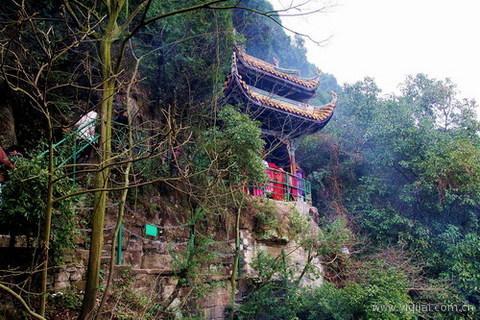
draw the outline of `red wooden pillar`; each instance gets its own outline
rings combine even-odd
[[[295,154],[296,147],[293,142],[294,141],[288,140],[287,139],[286,143],[288,154],[289,155],[290,171],[291,175],[295,175],[296,173],[296,167],[297,169]]]
[[[299,182],[296,176],[297,171],[297,167],[295,155],[296,146],[295,146],[293,141],[289,140],[286,141],[287,145],[287,149],[289,157],[290,167],[290,175],[287,175],[287,191],[289,196],[291,196],[291,200],[295,200],[298,198],[299,192],[298,185],[299,187]]]

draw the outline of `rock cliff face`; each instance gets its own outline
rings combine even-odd
[[[148,213],[136,212],[126,216],[123,240],[123,263],[115,268],[117,284],[123,277],[131,290],[148,298],[168,305],[172,312],[185,301],[194,302],[195,308],[201,311],[205,319],[224,319],[226,308],[230,301],[231,290],[230,279],[234,248],[234,239],[222,236],[211,244],[210,251],[215,253],[212,259],[202,264],[202,270],[198,279],[204,286],[203,294],[194,296],[189,288],[179,281],[178,267],[179,257],[188,245],[189,234],[188,225],[184,222],[172,219],[177,208],[173,206],[169,208],[163,207]],[[288,203],[270,200],[261,202],[269,205],[268,219],[275,222],[268,225],[259,220],[259,208],[244,213],[240,232],[241,238],[241,249],[239,279],[239,289],[235,295],[239,303],[247,291],[250,283],[259,276],[252,265],[255,258],[261,251],[275,257],[283,252],[287,254],[289,262],[300,275],[308,258],[307,253],[291,236],[291,218],[292,212],[308,221],[309,226],[307,232],[315,233],[319,230],[316,221],[316,209],[303,202]],[[89,229],[84,229],[79,232],[77,249],[65,257],[65,267],[58,270],[51,279],[53,290],[60,291],[72,286],[82,290],[85,284],[85,273],[88,256],[88,245],[85,241]],[[111,247],[113,230],[113,220],[107,221],[106,239],[102,261],[106,264],[110,258],[108,254]],[[149,237],[144,234],[145,223],[154,224],[160,227],[158,237]],[[303,277],[303,284],[318,286],[323,282],[320,276],[316,278]],[[21,237],[16,240],[18,247],[28,247],[27,241]],[[0,245],[6,248],[9,244],[9,238],[5,236],[0,240]],[[311,264],[322,274],[322,265],[315,259]]]

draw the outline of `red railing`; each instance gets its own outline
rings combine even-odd
[[[248,193],[253,196],[262,197],[283,201],[295,201],[299,200],[311,203],[311,186],[310,182],[302,177],[295,175],[293,175],[280,169],[268,168],[264,170],[268,177],[267,183],[260,185],[256,185],[250,186]]]

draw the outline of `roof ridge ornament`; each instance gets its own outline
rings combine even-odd
[[[338,97],[336,92],[332,90],[333,91],[330,91],[331,96],[331,100],[329,104],[334,107],[336,107]]]

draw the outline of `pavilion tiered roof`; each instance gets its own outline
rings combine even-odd
[[[228,102],[236,104],[240,102],[245,108],[248,104],[250,110],[254,106],[257,113],[263,109],[268,110],[267,115],[278,114],[276,123],[280,127],[282,115],[292,124],[286,128],[295,128],[300,132],[292,134],[295,136],[316,131],[324,127],[331,118],[336,106],[336,95],[334,94],[332,101],[329,103],[321,106],[317,106],[280,96],[249,84],[243,78],[239,71],[238,64],[245,60],[246,54],[236,50],[233,54],[232,69],[227,79],[225,86],[225,94]],[[249,60],[259,65],[262,64],[257,62],[259,59],[249,56]],[[309,86],[318,86],[318,80],[311,80]],[[264,119],[260,116],[263,123],[271,119]],[[309,128],[301,131],[301,126]],[[268,66],[265,62],[262,66]],[[238,58],[241,54],[242,58]],[[297,77],[294,79],[301,79]],[[292,121],[295,123],[293,126]]]

